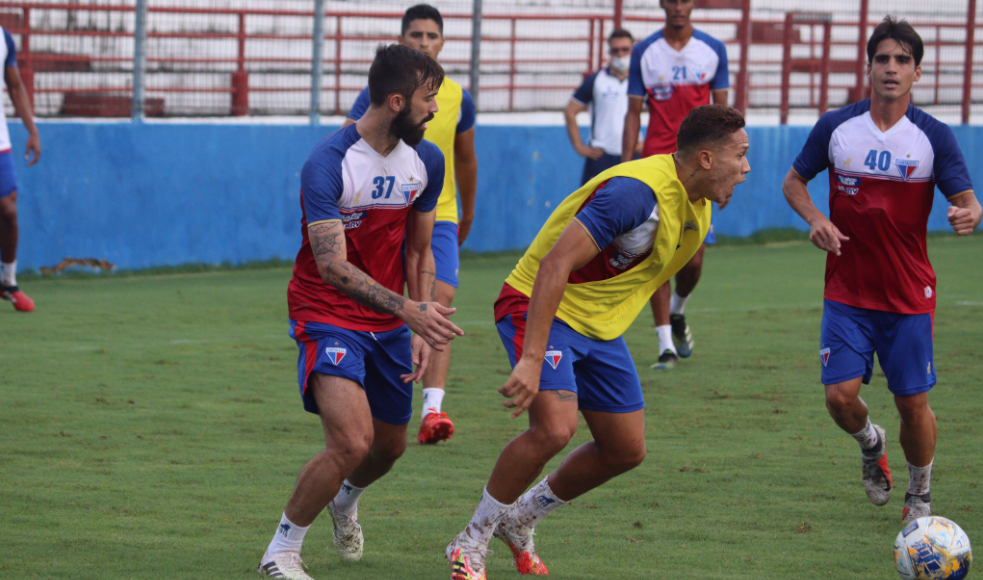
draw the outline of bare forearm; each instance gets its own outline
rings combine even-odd
[[[623,163],[633,159],[638,140],[638,136],[640,127],[640,113],[631,109],[630,108],[625,118],[621,158]]]
[[[455,157],[455,174],[461,205],[462,216],[473,218],[475,210],[478,162],[476,156],[469,159]]]
[[[37,133],[37,129],[33,117],[33,113],[30,101],[25,87],[22,83],[10,91],[11,100],[16,114],[21,120],[28,131],[32,134]]]
[[[407,287],[410,299],[420,302],[434,301],[436,275],[435,274],[435,261],[431,250],[428,246],[424,251],[420,252],[407,251],[406,257]]]
[[[378,311],[399,316],[408,299],[378,284],[374,279],[347,261],[347,256],[343,226],[339,220],[314,224],[308,230],[308,237],[322,280],[361,304]]]
[[[825,218],[812,201],[805,182],[796,176],[789,174],[783,183],[783,192],[788,203],[798,215],[811,225],[815,220]]]
[[[571,270],[570,266],[562,264],[559,260],[553,260],[547,255],[541,263],[535,280],[527,314],[527,327],[524,342],[523,357],[529,357],[533,359],[540,360],[544,357],[549,337],[550,329],[564,292]]]
[[[568,108],[564,110],[564,116],[568,137],[576,152],[579,151],[583,144],[578,124],[577,126],[576,117],[577,111],[568,107]]]

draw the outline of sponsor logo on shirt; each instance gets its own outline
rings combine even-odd
[[[325,349],[326,354],[333,365],[337,366],[345,356],[347,353],[347,349],[343,348],[333,347],[329,347]]]
[[[684,223],[684,231],[689,230],[699,232],[699,229],[697,225],[691,222],[688,221]]]
[[[904,181],[907,182],[919,165],[919,161],[910,159],[896,159],[896,166]]]
[[[828,361],[830,357],[831,349],[828,347],[820,349],[820,353],[821,359],[823,363],[824,367],[828,365]]]
[[[933,292],[932,288],[928,286],[927,285],[924,289],[924,294],[926,299],[928,299],[932,298]]]
[[[674,90],[672,84],[660,84],[649,87],[648,91],[652,99],[656,101],[665,101],[671,99]]]
[[[548,350],[545,354],[545,360],[549,363],[551,367],[555,370],[562,357],[562,351],[556,350]]]
[[[361,225],[366,212],[364,211],[356,211],[348,214],[342,214],[341,219],[344,225],[344,230],[356,229]]]
[[[837,182],[843,185],[853,187],[859,187],[861,183],[861,179],[858,177],[847,176],[839,174],[836,174],[836,178]]]

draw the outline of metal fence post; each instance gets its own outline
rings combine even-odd
[[[969,0],[968,5],[964,67],[964,80],[961,119],[963,124],[968,124],[970,119],[972,92],[973,58],[975,39],[976,17],[976,0]]]
[[[147,33],[146,27],[147,13],[147,4],[149,0],[136,0],[135,15],[133,70],[133,92],[131,108],[132,122],[141,123],[144,118],[146,58],[145,48]]]
[[[482,19],[482,0],[473,0],[472,32],[471,49],[469,80],[470,91],[475,109],[478,110],[479,106],[480,55]]]
[[[320,104],[322,77],[324,31],[323,27],[324,15],[324,0],[315,0],[314,7],[313,43],[311,73],[310,120],[310,125],[320,125]]]

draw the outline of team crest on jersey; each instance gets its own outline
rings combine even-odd
[[[695,79],[701,84],[705,83],[707,79],[708,75],[707,71],[700,69],[696,69],[692,71],[692,73]]]
[[[824,367],[828,365],[828,361],[830,357],[831,349],[828,347],[820,349],[820,354]]]
[[[347,349],[343,348],[335,347],[327,347],[325,351],[329,359],[333,365],[337,366],[345,356],[347,353]]]
[[[415,198],[422,188],[422,184],[417,182],[413,182],[405,184],[401,186],[405,201],[408,206]]]
[[[550,350],[545,353],[545,359],[551,366],[555,370],[562,357],[562,352],[558,350]]]
[[[919,161],[910,159],[896,159],[896,166],[900,173],[903,180],[907,182],[919,165]]]

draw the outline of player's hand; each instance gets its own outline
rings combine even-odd
[[[505,406],[514,410],[511,416],[515,418],[522,414],[532,403],[539,391],[539,383],[543,360],[531,360],[526,357],[522,357],[514,368],[508,380],[499,390],[502,395],[510,400],[504,402]]]
[[[972,233],[978,221],[978,216],[975,216],[971,208],[965,208],[950,206],[948,209],[948,220],[957,235],[964,236]]]
[[[38,133],[35,132],[29,136],[26,144],[25,153],[25,159],[27,162],[27,166],[32,166],[38,162],[41,154],[40,138]],[[30,157],[33,151],[33,159]]]
[[[577,150],[577,153],[582,156],[590,159],[595,160],[599,159],[604,153],[603,149],[581,145]]]
[[[812,223],[809,237],[811,242],[819,248],[840,256],[842,242],[850,240],[850,238],[842,234],[840,231],[830,220],[824,217]]]
[[[641,155],[642,152],[644,148],[644,138],[639,138],[636,143],[635,150],[634,149],[635,154],[640,155]]]
[[[404,383],[419,382],[423,377],[429,363],[429,359],[431,354],[431,348],[421,336],[417,335],[413,335],[411,342],[412,364],[416,366],[416,370],[409,374],[404,374],[400,376]]]
[[[442,346],[448,343],[457,336],[463,336],[464,332],[450,321],[447,317],[456,312],[455,308],[445,307],[436,302],[416,302],[408,299],[400,316],[411,330],[422,338],[434,350],[443,351]]]
[[[473,214],[470,216],[461,216],[458,225],[458,237],[459,247],[463,245],[467,238],[470,232],[474,217]]]

